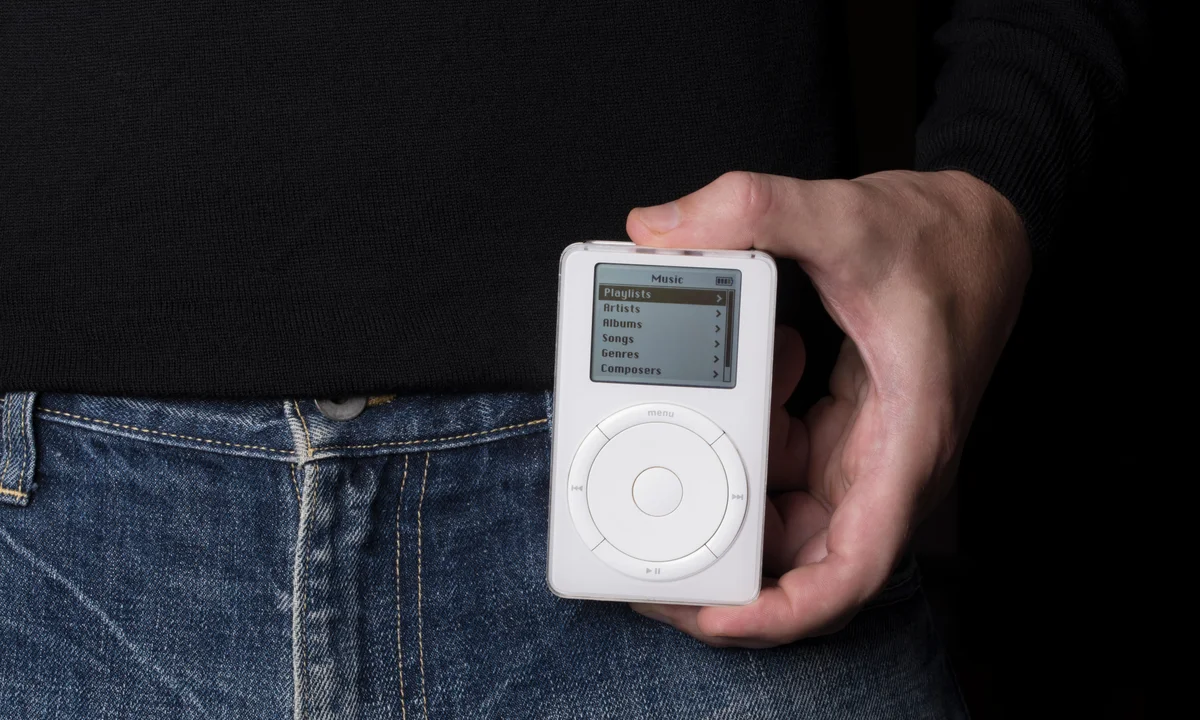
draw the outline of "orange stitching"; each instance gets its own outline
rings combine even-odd
[[[295,463],[289,463],[291,479],[295,492],[296,498],[299,504],[301,501],[301,495],[296,477],[296,467]]]
[[[292,403],[296,413],[302,424],[306,440],[307,453],[309,457],[313,457],[313,450],[312,443],[307,424],[299,406],[298,401],[293,400]]]
[[[422,595],[422,510],[430,461],[430,453],[427,452],[422,484],[422,490],[419,502],[417,516],[418,524],[418,631],[420,666],[422,682],[422,691],[423,709],[426,720],[428,720],[428,711],[424,663],[423,644]]]
[[[312,452],[321,451],[347,449],[367,449],[383,447],[396,447],[443,442],[463,439],[486,435],[536,425],[547,423],[549,418],[543,418],[537,420],[505,426],[488,430],[438,438],[406,441],[385,442],[367,445],[326,446],[313,448]]]
[[[112,422],[104,420],[64,412],[38,406],[37,411],[68,417],[75,419],[153,435],[193,441],[216,445],[246,449],[250,449],[285,454],[290,454],[290,451],[252,445],[248,445],[191,436],[170,433]]]
[[[386,404],[391,402],[397,398],[397,395],[392,394],[392,395],[373,396],[368,398],[367,403],[368,408]]]
[[[395,562],[396,594],[396,625],[399,680],[399,689],[402,713],[402,720],[406,720],[406,712],[403,673],[402,640],[401,611],[401,587],[400,564],[401,545],[400,528],[400,521],[403,499],[403,495],[409,464],[409,456],[405,455],[405,463],[396,511],[395,522],[396,547]]]
[[[13,496],[24,499],[23,498],[27,497],[27,493],[2,487],[0,487],[0,494],[5,495]]]
[[[308,717],[308,692],[310,683],[309,672],[307,661],[308,657],[307,608],[308,602],[311,553],[311,540],[312,528],[311,519],[313,510],[312,506],[316,501],[316,492],[318,465],[314,461],[312,471],[313,478],[312,491],[309,503],[308,518],[305,523],[305,550],[304,593],[302,603],[302,667],[303,689],[301,695],[302,704],[301,709],[303,719]],[[308,487],[306,482],[305,494],[309,496]]]

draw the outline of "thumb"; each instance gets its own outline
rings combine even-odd
[[[700,249],[759,249],[780,257],[787,257],[808,263],[820,264],[830,245],[831,229],[827,222],[829,202],[836,200],[831,195],[840,184],[836,181],[805,181],[781,176],[747,172],[729,172],[691,194],[662,205],[632,209],[627,218],[626,232],[636,244],[659,247],[680,247]]]

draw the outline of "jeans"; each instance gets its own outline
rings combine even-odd
[[[633,612],[625,604],[564,600],[552,595],[545,582],[550,395],[540,393],[374,398],[359,416],[340,420],[324,415],[312,400],[244,401],[148,400],[59,394],[9,393],[3,397],[0,473],[0,719],[365,718],[937,718],[966,716],[962,701],[936,637],[913,562],[904,563],[883,593],[842,632],[767,650],[714,649]]]

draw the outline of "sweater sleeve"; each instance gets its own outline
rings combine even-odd
[[[916,170],[964,170],[992,186],[1013,204],[1021,217],[1036,258],[1054,245],[1070,198],[1087,189],[1110,142],[1121,126],[1131,85],[1147,45],[1147,0],[956,0],[951,17],[935,38],[945,57],[936,81],[934,100],[917,129],[915,161]]]

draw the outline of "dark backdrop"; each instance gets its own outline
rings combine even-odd
[[[1150,260],[1160,258],[1167,206],[1158,196],[1151,160],[1165,154],[1165,133],[1153,134],[1153,122],[1162,108],[1155,58],[1147,56],[1131,64],[1135,90],[1127,132],[1105,150],[1104,166],[1087,195],[1071,205],[1069,230],[1058,242],[1059,251],[1036,266],[1021,318],[992,381],[968,441],[956,490],[916,540],[931,601],[972,713],[977,719],[1058,715],[1131,718],[1142,716],[1144,530],[1148,527],[1147,428],[1152,422],[1144,391],[1167,381],[1150,377]],[[914,128],[930,99],[940,57],[931,35],[948,15],[948,0],[850,0],[848,7],[861,165],[864,172],[912,166]]]

